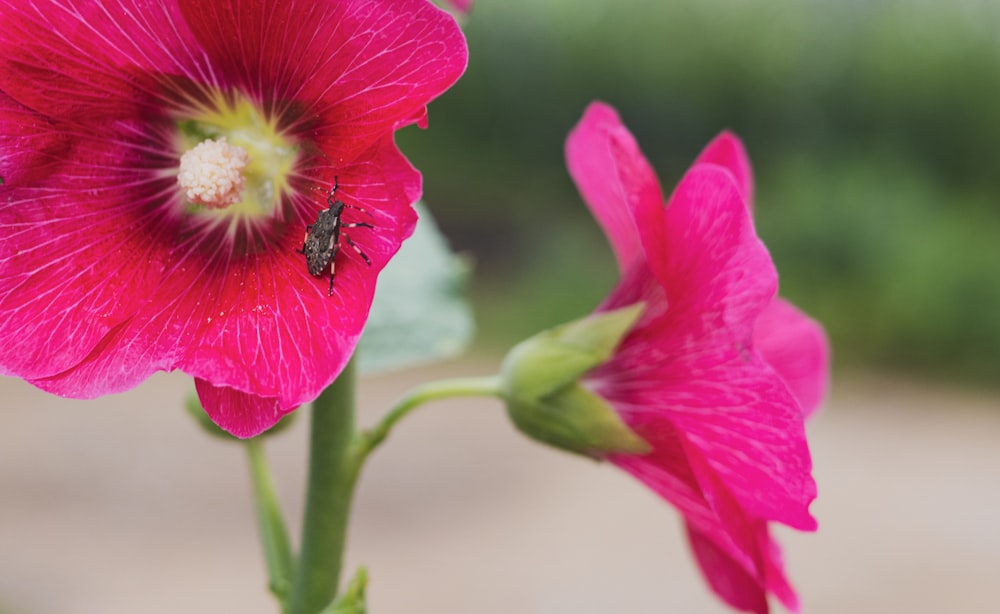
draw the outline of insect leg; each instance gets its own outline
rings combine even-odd
[[[305,250],[310,233],[314,225],[306,225],[306,231],[304,235],[302,248],[296,249],[296,253],[302,254],[304,255],[306,253]]]
[[[332,296],[336,269],[336,259],[340,250],[339,239],[341,235],[340,231],[339,220],[334,226],[328,247],[329,251],[328,263],[330,268],[329,283],[329,287],[328,296]]]
[[[343,236],[347,243],[351,246],[354,251],[360,255],[368,266],[371,266],[371,261],[368,255],[363,252],[353,241],[348,235],[344,234]]]
[[[354,209],[363,213],[366,215],[370,215],[370,213],[364,208],[351,204],[346,204],[345,202],[345,206],[349,208]]]
[[[332,208],[334,205],[334,195],[339,187],[339,176],[335,176],[335,182],[333,187],[329,190],[327,204]]]

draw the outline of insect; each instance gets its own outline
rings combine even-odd
[[[340,181],[335,177],[335,183],[328,193],[327,203],[329,208],[320,211],[314,224],[307,225],[302,248],[295,251],[305,256],[308,271],[312,276],[320,277],[329,267],[329,296],[332,296],[336,269],[336,257],[340,250],[340,241],[341,237],[358,253],[367,265],[371,266],[371,260],[351,239],[347,234],[342,234],[342,229],[355,227],[374,228],[371,224],[365,222],[343,223],[341,217],[344,209],[348,207],[364,211],[334,198]]]

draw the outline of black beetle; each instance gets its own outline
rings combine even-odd
[[[340,250],[340,240],[341,236],[362,258],[369,267],[372,260],[346,235],[341,233],[342,229],[355,227],[374,228],[371,224],[360,222],[343,224],[341,218],[343,210],[349,206],[342,201],[334,199],[334,195],[339,186],[339,180],[335,177],[335,184],[328,193],[327,203],[329,208],[320,211],[314,224],[307,225],[302,248],[295,251],[305,256],[308,272],[314,276],[321,276],[329,266],[329,296],[332,296],[335,275],[336,257]]]

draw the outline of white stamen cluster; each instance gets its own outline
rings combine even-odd
[[[185,153],[181,156],[177,180],[188,201],[214,208],[224,208],[241,201],[245,180],[243,171],[249,161],[249,155],[246,149],[227,143],[224,136],[217,140],[207,139]]]

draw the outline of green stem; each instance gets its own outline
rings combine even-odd
[[[367,457],[388,435],[394,425],[416,407],[431,400],[473,396],[499,396],[499,378],[493,377],[449,379],[430,383],[415,388],[393,407],[375,427],[362,433],[354,433],[355,374],[353,359],[336,381],[319,396],[313,405],[310,441],[309,471],[301,550],[292,590],[289,614],[315,614],[329,604],[337,594],[346,539],[346,531],[352,497],[359,473]]]
[[[269,580],[269,588],[282,605],[282,611],[287,613],[287,598],[293,575],[294,562],[285,522],[277,498],[269,468],[265,457],[263,444],[260,438],[246,440],[246,445],[254,489],[256,509]]]
[[[413,389],[390,410],[378,424],[358,435],[354,444],[354,452],[359,467],[371,452],[387,438],[393,426],[415,408],[429,401],[460,397],[498,397],[500,393],[500,382],[497,376],[458,378],[430,382]]]
[[[355,399],[355,372],[353,358],[335,382],[322,393],[313,404],[310,437],[309,468],[300,557],[292,593],[290,614],[314,614],[328,605],[337,593],[346,538],[346,531],[352,497],[360,465],[354,462],[350,453],[350,444],[354,435]]]

